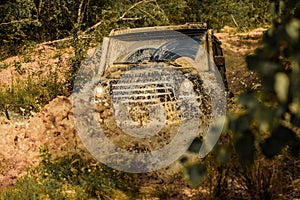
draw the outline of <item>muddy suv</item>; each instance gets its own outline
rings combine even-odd
[[[107,130],[107,134],[117,134],[128,133],[135,138],[151,137],[158,133],[169,138],[176,132],[171,130],[177,128],[175,124],[179,124],[184,120],[189,120],[193,119],[200,120],[201,133],[206,133],[213,114],[213,107],[217,105],[212,96],[218,98],[223,91],[227,90],[227,82],[225,72],[225,63],[220,42],[214,35],[212,30],[207,28],[206,23],[188,23],[183,25],[150,27],[142,28],[113,30],[108,38],[104,38],[99,71],[100,81],[95,91],[95,101],[99,115],[100,124],[103,130]]]

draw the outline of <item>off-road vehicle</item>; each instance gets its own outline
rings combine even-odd
[[[102,54],[99,72],[100,82],[95,91],[95,101],[101,127],[107,135],[112,135],[111,139],[120,145],[120,141],[126,145],[122,147],[129,150],[147,151],[159,148],[168,143],[176,135],[182,121],[195,119],[199,121],[199,134],[203,136],[207,130],[215,111],[222,108],[217,107],[218,102],[227,88],[227,82],[225,72],[225,63],[220,42],[205,23],[188,23],[183,25],[112,30],[108,38],[104,39],[102,46]],[[148,142],[144,143],[143,138],[155,138],[154,147]],[[156,141],[164,141],[161,145]],[[126,143],[126,139],[129,134],[130,136]],[[127,135],[122,138],[122,134]]]

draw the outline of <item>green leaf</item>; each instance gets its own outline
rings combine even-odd
[[[269,130],[272,125],[276,123],[276,122],[274,119],[276,114],[276,110],[275,110],[271,107],[263,105],[261,105],[256,108],[254,116],[256,122],[259,128],[260,132],[265,132]]]
[[[249,114],[246,114],[239,116],[237,119],[233,120],[230,121],[229,128],[231,130],[237,135],[249,129],[249,128],[252,123],[252,116]]]
[[[189,152],[195,153],[199,153],[200,149],[202,145],[202,140],[198,137],[194,139],[188,149]]]
[[[293,18],[286,26],[285,28],[288,35],[293,42],[296,42],[300,37],[300,20],[295,18]]]
[[[256,107],[258,103],[258,102],[253,91],[247,91],[243,93],[239,96],[238,101],[239,104],[248,109],[251,109]]]
[[[271,137],[267,139],[260,145],[263,153],[267,158],[271,159],[273,158],[280,153],[283,145],[283,142],[275,139]]]
[[[256,55],[251,55],[246,58],[247,63],[250,70],[254,70],[258,72],[260,74],[269,76],[273,74],[279,69],[280,69],[280,64],[279,64],[275,62],[271,61],[271,56],[272,58],[275,54],[276,52],[277,51],[272,48],[271,49],[267,49],[263,51],[261,50],[257,50]],[[270,57],[269,59],[259,56],[266,56]]]
[[[274,88],[278,98],[280,102],[285,103],[287,101],[289,89],[290,81],[288,75],[284,73],[280,72],[278,72],[277,74],[276,72],[275,79]]]
[[[253,165],[254,161],[255,150],[254,141],[255,138],[250,129],[248,129],[241,134],[240,133],[236,139],[235,137],[235,140],[234,145],[238,155],[238,159],[242,166],[246,168],[250,167]]]
[[[282,148],[288,144],[289,143],[293,143],[298,140],[297,137],[294,132],[287,128],[282,126],[280,126],[272,132],[271,136],[261,143],[260,146],[264,155],[268,158],[271,159],[273,158],[281,152]],[[296,148],[296,143],[294,144],[295,148]]]
[[[184,174],[186,179],[188,180],[192,187],[198,187],[203,180],[204,180],[208,173],[207,169],[205,165],[200,163],[196,163],[198,164],[195,164],[188,166],[184,169]]]
[[[223,165],[227,163],[230,157],[230,153],[231,153],[229,148],[228,147],[224,145],[219,145],[221,146],[217,146],[217,149],[216,147],[218,161]]]

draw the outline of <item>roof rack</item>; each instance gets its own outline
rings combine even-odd
[[[189,29],[202,30],[202,31],[207,30],[207,25],[206,23],[198,22],[190,22],[192,23],[187,23],[182,25],[178,25],[162,26],[149,27],[135,28],[128,28],[116,29],[112,30],[109,36],[115,36],[124,34],[139,33],[151,32],[171,30],[169,31],[177,31]]]

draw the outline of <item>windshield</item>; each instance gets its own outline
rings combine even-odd
[[[106,55],[105,64],[106,67],[112,64],[121,63],[127,64],[128,63],[137,63],[142,62],[146,60],[151,61],[172,61],[180,57],[188,57],[194,60],[198,51],[200,45],[203,37],[204,37],[206,32],[202,30],[193,29],[191,30],[184,30],[186,29],[178,31],[168,30],[151,31],[147,32],[130,33],[113,36],[109,37],[109,43]]]

